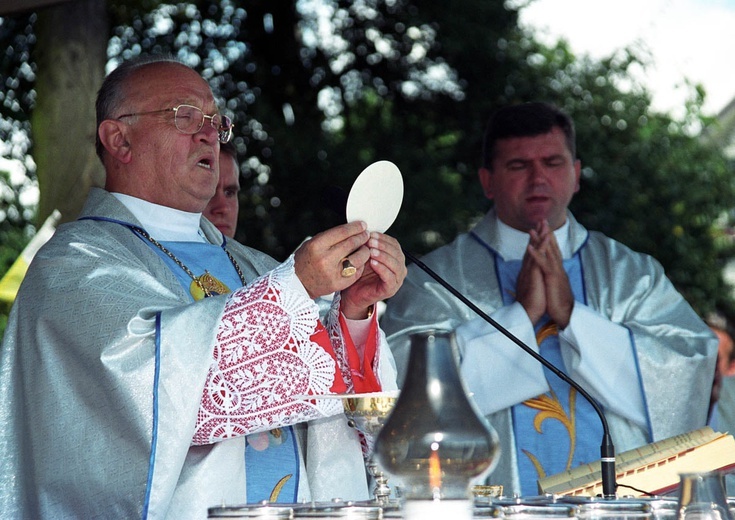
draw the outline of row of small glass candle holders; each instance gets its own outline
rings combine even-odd
[[[524,498],[475,496],[472,506],[472,519],[491,518],[526,520],[552,520],[566,518],[575,518],[586,520],[669,520],[689,518],[699,520],[728,520],[727,514],[721,514],[714,510],[704,512],[699,510],[696,516],[681,516],[678,511],[679,507],[677,498],[671,497],[601,499],[588,497],[564,497],[548,495]],[[257,518],[261,520],[291,519],[308,518],[313,520],[337,518],[361,520],[402,519],[406,517],[400,502],[393,500],[386,504],[379,505],[372,501],[350,502],[337,500],[325,503],[271,504],[267,503],[217,507],[209,508],[209,519],[248,519]],[[735,508],[735,498],[728,499],[730,519]],[[446,520],[442,517],[422,518],[422,520]]]

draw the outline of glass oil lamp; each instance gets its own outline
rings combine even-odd
[[[678,490],[678,520],[734,520],[728,504],[724,473],[716,470],[711,472],[693,473],[680,473],[680,482]]]
[[[375,455],[381,467],[398,481],[404,500],[404,517],[410,519],[452,518],[456,520],[472,517],[471,483],[492,472],[499,455],[499,445],[496,433],[476,409],[467,394],[457,366],[457,346],[452,332],[430,330],[412,335],[407,373],[402,389],[391,413],[377,437],[375,444]]]

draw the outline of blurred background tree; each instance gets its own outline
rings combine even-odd
[[[0,273],[5,274],[34,233],[34,221],[37,199],[37,183],[35,179],[35,164],[29,153],[30,145],[30,127],[29,114],[34,101],[33,78],[32,66],[28,63],[34,38],[27,16],[15,18],[2,19],[0,26],[0,47],[7,49],[0,58],[0,77],[3,86],[0,90],[0,182]],[[0,301],[0,332],[4,331],[11,302]]]
[[[633,79],[647,66],[647,58],[624,49],[601,61],[573,55],[564,41],[548,47],[517,25],[522,3],[455,0],[428,3],[411,0],[300,0],[293,2],[206,0],[168,4],[145,0],[108,0],[107,71],[123,59],[142,53],[171,53],[195,67],[209,80],[225,111],[234,116],[237,124],[236,137],[244,177],[238,239],[283,260],[304,239],[340,221],[327,198],[332,186],[348,190],[359,172],[374,160],[387,159],[397,164],[404,176],[405,194],[402,212],[390,231],[407,249],[420,254],[444,244],[477,220],[489,208],[476,179],[483,129],[491,110],[504,104],[540,99],[558,104],[577,121],[578,152],[584,167],[581,191],[572,203],[578,220],[660,260],[671,278],[700,313],[710,312],[716,303],[731,302],[731,290],[723,279],[722,268],[733,253],[728,231],[735,200],[733,169],[719,148],[697,136],[714,122],[700,112],[705,93],[693,86],[685,115],[678,120],[650,109],[650,93]],[[8,49],[0,65],[0,77],[4,85],[0,140],[7,142],[20,131],[38,148],[45,137],[31,131],[29,120],[40,102],[34,89],[37,19],[35,13],[19,13],[0,21],[0,47]],[[33,150],[22,150],[13,157],[33,157]],[[63,10],[85,0],[77,0],[55,7]],[[52,171],[46,180],[38,166],[42,182],[55,183]],[[78,104],[90,106],[94,99],[77,99]],[[40,223],[48,208],[36,215]],[[59,146],[48,139],[43,146]]]

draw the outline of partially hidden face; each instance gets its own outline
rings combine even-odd
[[[233,238],[237,227],[239,208],[239,200],[238,195],[240,190],[239,175],[239,170],[236,159],[230,155],[222,152],[219,163],[219,179],[215,194],[209,202],[204,211],[204,216],[214,224],[225,236]]]

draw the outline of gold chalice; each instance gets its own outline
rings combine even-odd
[[[397,398],[398,392],[389,393],[384,392],[369,394],[356,394],[343,397],[343,405],[344,411],[350,421],[351,426],[366,434],[376,436],[382,427],[385,421],[392,410]]]
[[[368,447],[366,466],[368,473],[374,478],[375,484],[373,495],[376,502],[382,505],[387,505],[390,501],[391,490],[387,484],[388,479],[379,468],[372,455],[374,441],[391,412],[398,397],[398,391],[393,392],[380,392],[360,394],[345,395],[343,399],[344,414],[348,417],[350,426],[364,434]]]

